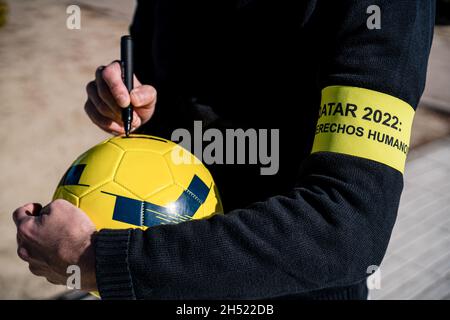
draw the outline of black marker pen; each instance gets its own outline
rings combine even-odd
[[[129,92],[133,89],[133,45],[131,36],[127,35],[121,38],[121,57],[122,77],[123,81]],[[128,137],[131,130],[131,126],[133,119],[133,108],[130,102],[130,105],[122,110],[122,120],[124,124],[124,128],[126,137]]]

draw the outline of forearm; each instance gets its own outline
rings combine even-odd
[[[367,277],[367,267],[381,263],[395,219],[399,197],[402,187],[402,177],[399,172],[372,161],[336,154],[322,153],[310,156],[303,168],[305,172],[298,187],[289,196],[278,196],[256,204],[247,209],[236,210],[224,216],[217,216],[208,220],[187,222],[179,225],[168,225],[153,227],[143,232],[139,230],[128,231],[120,243],[124,248],[118,256],[111,256],[97,246],[97,271],[102,270],[101,275],[97,274],[100,293],[106,298],[120,291],[123,297],[130,296],[133,287],[135,298],[170,299],[260,298],[280,296],[294,292],[299,293],[330,287],[349,285]],[[118,237],[124,231],[101,231],[100,245],[117,243]],[[116,282],[114,277],[122,273],[121,281]],[[128,276],[131,283],[123,281]],[[115,276],[108,276],[105,272],[110,272]],[[112,286],[119,291],[111,291]]]
[[[409,115],[413,114],[423,90],[434,21],[432,2],[379,1],[385,13],[382,30],[369,31],[365,29],[366,11],[371,2],[347,0],[342,4],[319,1],[316,8],[328,24],[321,29],[324,47],[319,47],[321,61],[320,88],[339,85],[344,89],[333,97],[322,97],[325,104],[352,103],[353,94],[343,95],[349,87],[370,89],[371,93],[362,96],[358,114],[333,114],[331,121],[337,124],[354,124],[364,129],[365,136],[351,140],[341,132],[329,133],[330,144],[322,143],[321,149],[331,151],[314,153],[301,162],[301,173],[298,179],[298,186],[287,195],[277,195],[244,209],[240,209],[206,220],[153,227],[146,230],[101,231],[97,245],[97,281],[103,297],[117,296],[143,298],[209,298],[266,298],[352,284],[365,279],[368,266],[379,265],[385,252],[395,219],[403,183],[402,176],[405,154],[393,146],[378,142],[368,136],[371,127],[401,138],[408,144],[408,135],[403,136],[410,126],[410,119],[401,128],[387,127],[382,123],[361,118],[364,107],[376,105],[384,113],[395,115],[404,112]],[[391,161],[399,158],[398,167]],[[103,246],[110,246],[110,250],[102,250]],[[351,148],[334,148],[343,145]],[[114,250],[116,244],[120,249]]]

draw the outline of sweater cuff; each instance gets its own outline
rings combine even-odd
[[[96,274],[97,288],[102,299],[135,299],[135,296],[130,271],[128,257],[128,249],[131,233],[131,229],[125,230],[117,230],[103,229],[98,232],[95,238]]]

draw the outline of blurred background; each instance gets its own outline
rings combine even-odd
[[[76,157],[91,146],[106,138],[104,133],[91,124],[83,109],[86,98],[85,86],[94,76],[96,67],[119,58],[119,37],[127,32],[134,10],[135,0],[62,1],[58,0],[0,0],[0,137],[0,257],[0,299],[27,299],[59,297],[66,290],[61,286],[54,286],[30,273],[26,264],[16,256],[15,228],[11,218],[14,209],[27,202],[48,203],[61,176]],[[450,299],[450,25],[450,0],[438,0],[438,18],[430,61],[427,87],[415,119],[412,138],[412,146],[405,173],[405,188],[397,221],[386,257],[380,269],[379,287],[371,291],[371,299]],[[69,30],[66,26],[67,17],[66,8],[73,3],[81,7],[81,30]]]

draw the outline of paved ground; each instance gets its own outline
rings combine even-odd
[[[387,253],[380,269],[381,289],[371,291],[371,298],[377,299],[450,299],[450,89],[450,27],[436,27],[428,72],[427,86],[416,117],[413,129],[412,144],[415,148],[409,155],[405,173],[405,186],[401,201],[398,217]]]
[[[450,26],[436,26],[435,32],[429,61],[426,88],[421,100],[420,106],[416,114],[412,135],[411,144],[413,148],[423,145],[435,140],[446,136],[450,136]]]
[[[381,290],[372,290],[371,295],[373,299],[450,299],[450,138],[448,137],[411,151],[405,173],[405,187],[402,197],[398,217],[386,256],[381,266]]]
[[[450,26],[437,26],[435,29],[435,35],[433,40],[433,44],[428,67],[428,76],[426,89],[422,98],[423,103],[432,108],[446,112],[450,112],[450,30]]]

